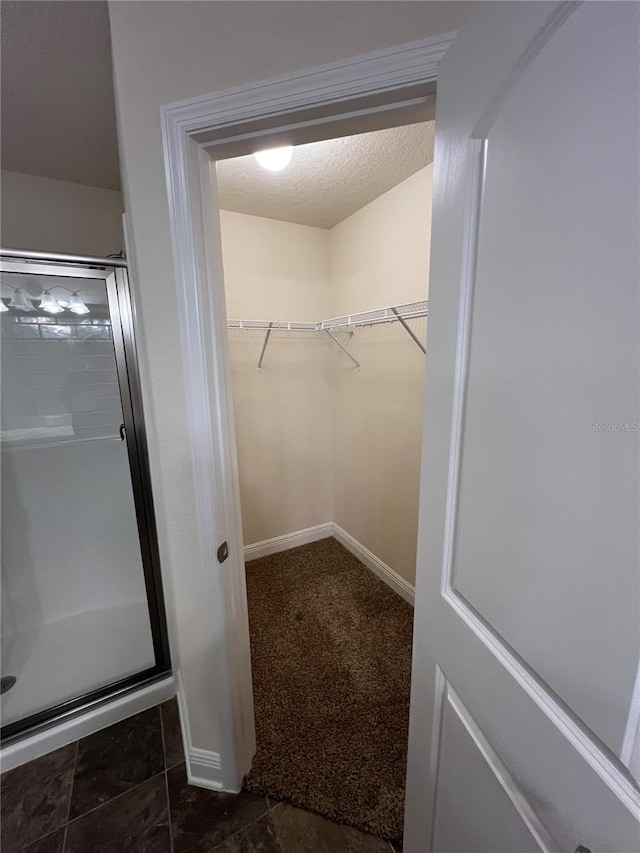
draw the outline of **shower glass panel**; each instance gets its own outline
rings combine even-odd
[[[132,374],[134,354],[128,335],[128,297],[125,270],[2,260],[0,329],[1,361],[1,592],[3,693],[0,700],[4,735],[86,703],[87,698],[102,698],[111,688],[168,670],[160,583],[155,570],[150,496],[143,493],[140,423],[135,421]]]

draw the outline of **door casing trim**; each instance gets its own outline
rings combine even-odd
[[[249,769],[255,748],[255,738],[238,477],[227,344],[226,315],[214,155],[230,156],[260,138],[273,144],[322,138],[328,129],[360,121],[360,133],[375,116],[433,101],[438,65],[457,33],[451,32],[253,83],[166,105],[161,108],[162,131],[192,471],[202,560],[202,576],[209,580],[202,594],[208,602],[210,663],[216,684],[216,714],[220,743],[210,749],[221,767],[221,786],[228,791],[239,790],[244,775]],[[215,558],[217,546],[226,539],[231,554],[222,571]],[[197,785],[202,781],[186,761],[189,779]],[[181,706],[188,717],[189,696],[181,695]],[[185,743],[187,756],[191,755],[192,743]]]

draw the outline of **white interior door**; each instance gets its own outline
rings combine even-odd
[[[426,403],[405,853],[522,853],[541,850],[629,853],[640,850],[638,724],[640,707],[639,650],[639,359],[638,4],[596,3],[482,3],[456,39],[439,71]]]

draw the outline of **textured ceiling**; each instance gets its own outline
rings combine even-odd
[[[0,7],[1,43],[2,169],[112,189],[120,187],[107,2],[70,0],[21,2],[2,2]]]
[[[217,162],[220,207],[227,210],[324,228],[331,228],[432,161],[434,122],[416,124],[298,146],[294,150],[291,162],[283,171],[274,173],[264,170],[252,155]]]

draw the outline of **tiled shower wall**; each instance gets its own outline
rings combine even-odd
[[[12,444],[16,441],[35,441],[40,437],[45,441],[116,436],[122,418],[112,339],[112,331],[108,317],[94,316],[97,312],[93,307],[91,319],[65,314],[64,319],[40,314],[5,313],[2,317],[2,400],[1,423],[4,441]],[[41,436],[35,430],[45,429]]]

